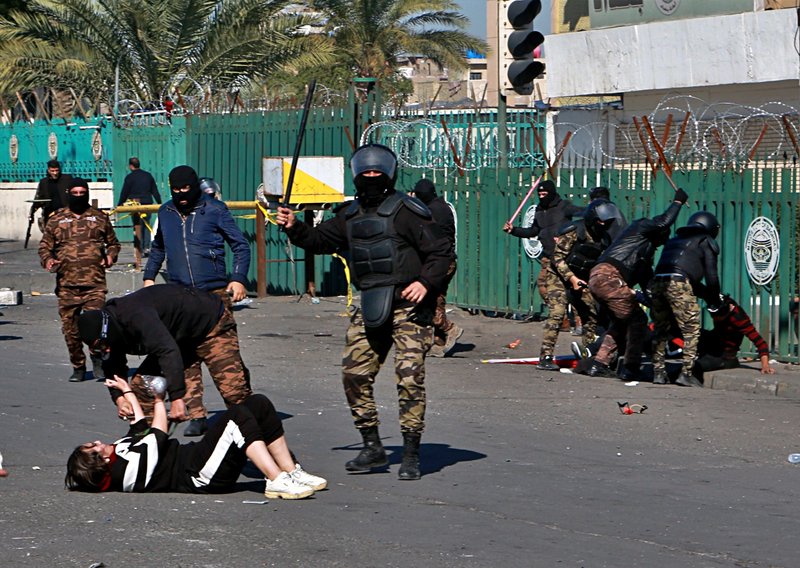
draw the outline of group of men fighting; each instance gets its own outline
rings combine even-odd
[[[715,216],[707,211],[697,211],[670,239],[671,229],[689,196],[678,188],[666,212],[651,218],[640,218],[629,224],[604,187],[596,187],[590,191],[591,202],[584,210],[559,197],[554,183],[546,179],[538,188],[539,201],[532,226],[526,228],[505,224],[504,231],[520,238],[538,237],[542,244],[541,269],[538,278],[540,292],[548,307],[541,347],[539,369],[560,370],[553,353],[568,304],[572,305],[582,322],[582,346],[575,349],[577,357],[593,356],[591,363],[581,370],[592,376],[607,376],[630,380],[642,378],[642,356],[645,351],[652,352],[653,384],[668,384],[665,356],[667,341],[678,336],[683,342],[680,371],[674,381],[680,386],[700,386],[703,371],[738,365],[737,353],[745,334],[758,348],[762,374],[775,372],[769,365],[767,346],[742,309],[728,296],[721,294],[717,266],[719,247],[715,240],[721,227]],[[701,364],[697,364],[702,325],[698,298],[704,300],[716,326],[704,335]],[[654,330],[651,335],[643,305],[650,307]],[[654,270],[655,253],[663,245],[663,250]],[[583,217],[571,223],[571,218],[579,215]],[[600,327],[606,331],[598,338]]]

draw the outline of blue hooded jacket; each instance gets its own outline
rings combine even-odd
[[[250,247],[244,235],[235,222],[227,206],[220,201],[202,195],[190,214],[184,219],[171,200],[163,204],[158,211],[158,230],[152,242],[150,254],[143,275],[143,280],[154,280],[166,256],[168,282],[208,290],[213,290],[226,287],[230,281],[236,281],[246,285],[250,262]],[[225,241],[229,244],[234,256],[231,275],[228,279],[225,263]]]

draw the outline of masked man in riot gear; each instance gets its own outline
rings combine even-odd
[[[73,369],[68,381],[79,382],[85,380],[86,360],[77,324],[81,310],[100,309],[104,305],[107,290],[105,272],[116,260],[121,249],[109,217],[105,213],[90,206],[88,182],[80,178],[70,178],[67,194],[67,207],[58,210],[48,221],[38,251],[42,267],[56,274],[56,292],[63,331]],[[93,358],[93,371],[95,380],[104,377],[99,359]]]
[[[391,347],[395,345],[395,365],[401,429],[404,443],[403,459],[399,474],[401,480],[419,479],[419,444],[424,425],[425,403],[425,356],[433,342],[432,319],[438,292],[444,287],[449,266],[453,258],[449,241],[433,220],[429,210],[419,201],[395,190],[397,171],[396,155],[383,145],[370,144],[357,148],[349,163],[356,190],[356,200],[338,209],[334,217],[313,228],[306,224],[297,222],[291,208],[278,207],[277,223],[283,226],[294,244],[311,252],[325,254],[348,250],[356,287],[361,291],[361,307],[353,314],[347,334],[343,362],[343,384],[355,425],[363,437],[364,446],[359,455],[344,466],[349,471],[366,471],[387,465],[388,461],[378,433],[379,420],[373,393],[374,380]]]
[[[555,308],[549,313],[555,325],[546,327],[542,340],[544,352],[545,345],[552,354],[557,339],[558,327],[566,312],[567,302],[576,308],[583,325],[582,343],[584,350],[597,339],[598,312],[595,300],[588,288],[589,275],[603,251],[609,246],[612,240],[612,234],[619,232],[619,210],[615,205],[604,199],[594,199],[587,208],[583,218],[570,224],[559,232],[552,259],[551,268],[563,284],[563,294],[555,298],[552,304]]]
[[[688,200],[688,195],[681,189],[677,189],[673,201],[664,213],[651,219],[644,218],[631,222],[603,253],[590,273],[588,284],[590,290],[601,306],[608,309],[611,323],[588,374],[592,376],[615,376],[614,372],[609,369],[609,364],[617,351],[624,351],[624,366],[618,376],[626,381],[639,377],[643,340],[646,335],[647,318],[638,301],[634,286],[646,286],[653,276],[653,259],[656,249],[665,243],[669,237],[670,228],[674,223],[683,204]]]
[[[715,239],[719,232],[720,225],[715,216],[704,210],[691,215],[686,226],[678,228],[675,236],[666,243],[655,270],[655,275],[650,285],[650,294],[652,299],[651,314],[655,327],[653,347],[654,384],[667,384],[665,368],[665,349],[673,321],[677,323],[684,340],[682,371],[675,383],[684,386],[703,386],[692,373],[692,368],[697,355],[697,350],[702,324],[697,296],[713,298],[717,305],[720,289],[717,267],[719,246]]]

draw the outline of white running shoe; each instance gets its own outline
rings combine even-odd
[[[276,479],[272,480],[267,479],[264,494],[267,499],[301,499],[306,498],[314,494],[314,490],[310,487],[298,483],[289,472],[282,472]]]
[[[311,488],[315,491],[319,491],[324,490],[327,486],[327,480],[321,477],[310,474],[301,468],[300,464],[296,464],[295,469],[290,474],[295,481],[300,484]]]

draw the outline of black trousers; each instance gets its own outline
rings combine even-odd
[[[189,454],[185,456],[187,467],[187,486],[191,492],[210,493],[229,491],[237,481],[247,460],[245,452],[249,445],[256,441],[262,441],[268,445],[285,434],[282,425],[272,402],[265,395],[255,394],[250,396],[241,403],[232,406],[217,419],[199,442],[185,445],[181,448]]]

